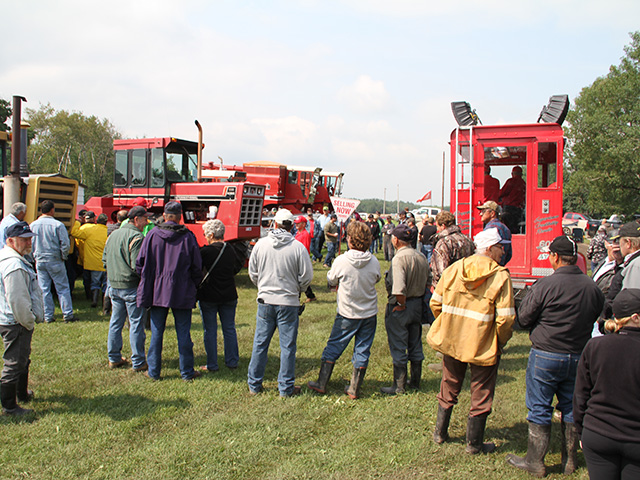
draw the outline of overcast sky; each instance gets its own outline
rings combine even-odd
[[[231,165],[260,159],[345,172],[344,197],[383,198],[395,200],[398,186],[401,200],[415,201],[432,189],[435,205],[440,203],[442,156],[455,123],[450,107],[451,101],[468,100],[484,124],[533,123],[552,94],[568,94],[572,99],[622,57],[631,32],[640,28],[640,3],[636,0],[537,0],[430,1],[404,0],[197,1],[155,0],[137,1],[38,0],[3,3],[3,41],[0,45],[0,97],[25,96],[31,109],[47,103],[55,108],[108,118],[126,138],[172,136],[197,141],[195,118],[204,126],[205,160],[217,160],[218,155]]]

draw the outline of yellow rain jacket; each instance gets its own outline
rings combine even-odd
[[[427,341],[434,349],[459,361],[484,366],[495,365],[503,347],[511,337],[515,316],[513,291],[509,272],[487,256],[476,254],[455,262],[444,271],[430,302],[431,308],[436,319],[428,332]]]
[[[74,238],[84,242],[83,251],[83,266],[86,270],[95,271],[105,271],[102,259],[103,252],[107,237],[107,225],[87,223],[81,226],[77,221],[72,228],[71,234]]]

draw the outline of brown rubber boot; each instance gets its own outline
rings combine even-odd
[[[352,399],[356,399],[360,397],[360,389],[364,379],[367,368],[365,367],[358,368],[354,367],[350,384],[345,389],[345,393]]]
[[[448,433],[448,429],[452,412],[453,406],[446,409],[440,405],[438,407],[435,430],[433,438],[434,442],[438,444],[441,444],[445,442],[449,439]]]

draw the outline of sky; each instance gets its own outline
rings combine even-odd
[[[104,3],[81,0],[35,0],[3,3],[4,42],[0,45],[0,97],[10,101],[15,94],[27,98],[26,109],[48,104],[57,110],[73,111],[108,119],[125,138],[169,137],[197,140],[196,119],[204,126],[204,160],[235,164],[264,160],[344,172],[344,197],[415,201],[431,190],[434,205],[440,205],[443,153],[449,163],[448,137],[456,125],[449,103],[467,100],[486,124],[534,123],[551,95],[568,94],[571,100],[622,58],[631,32],[640,29],[640,2],[633,0],[540,0],[536,2],[512,0],[433,0],[275,0],[271,1],[219,0],[112,0]]]

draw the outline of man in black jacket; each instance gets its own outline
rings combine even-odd
[[[518,312],[518,321],[521,327],[530,331],[531,348],[526,374],[526,405],[528,410],[529,432],[528,448],[526,458],[511,454],[507,456],[507,463],[538,476],[546,475],[544,459],[550,440],[554,395],[559,399],[556,407],[562,414],[562,464],[564,474],[570,474],[575,470],[578,438],[573,421],[572,400],[578,362],[585,345],[590,338],[593,326],[603,307],[604,296],[595,283],[576,266],[578,252],[576,243],[568,236],[559,236],[549,245],[549,261],[555,273],[537,281],[523,301]]]

